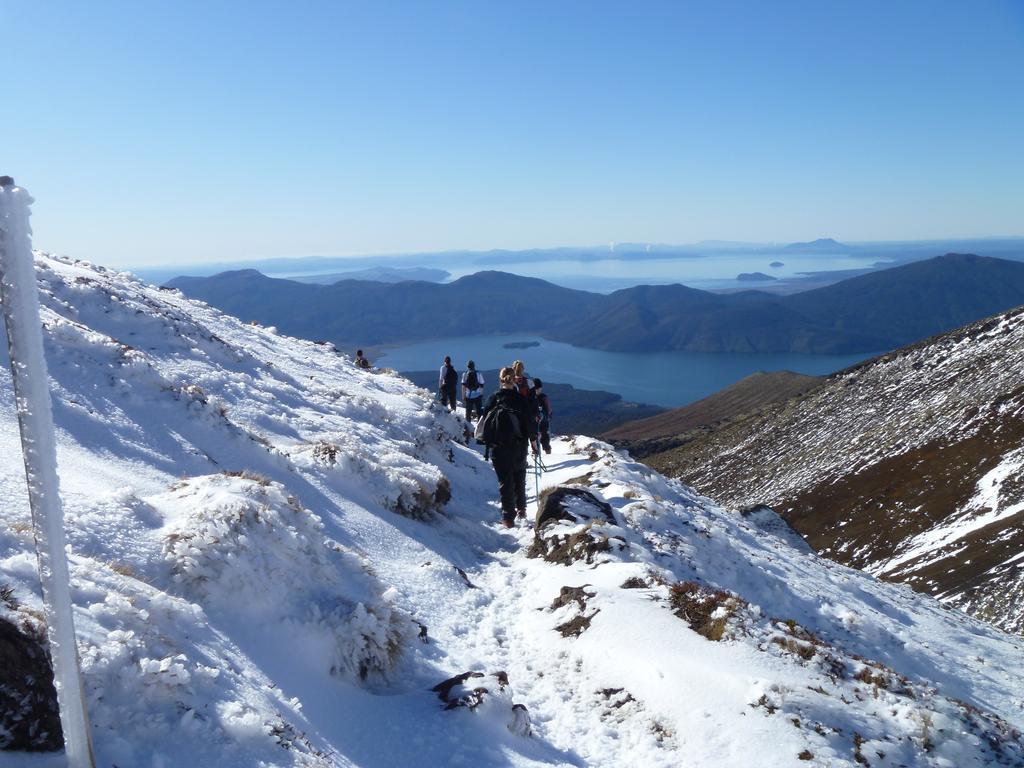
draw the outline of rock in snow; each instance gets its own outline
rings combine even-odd
[[[104,268],[39,254],[37,264],[71,556],[72,595],[98,765],[237,766],[457,765],[488,766],[976,766],[1024,764],[1024,689],[1017,674],[1024,642],[909,590],[820,558],[793,539],[770,512],[736,515],[599,442],[584,438],[557,438],[540,488],[560,489],[560,513],[541,516],[543,525],[501,530],[494,475],[456,417],[435,405],[429,393],[396,376],[363,371],[330,346],[291,339]],[[7,461],[0,479],[0,585],[28,615],[41,603],[19,462]],[[0,384],[0,442],[9,458],[19,451],[10,383]],[[582,557],[527,558],[528,549],[547,553],[576,536]],[[19,752],[20,765],[48,764]]]

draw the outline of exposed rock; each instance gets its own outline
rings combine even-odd
[[[555,630],[559,632],[564,637],[577,637],[589,628],[592,620],[600,611],[598,608],[591,615],[579,614],[571,619],[556,626]]]
[[[541,558],[554,563],[567,564],[583,560],[590,565],[598,553],[625,549],[626,543],[622,537],[602,529],[616,525],[614,514],[610,505],[599,499],[591,492],[583,489],[560,486],[541,493],[533,543],[527,553],[528,557]]]
[[[599,499],[592,493],[584,489],[563,486],[559,486],[542,492],[539,498],[535,528],[538,532],[551,522],[561,520],[579,522],[583,519],[593,519],[601,517],[614,523],[615,519],[610,504]]]
[[[44,645],[44,631],[40,621],[20,612],[10,611],[7,616],[0,616],[0,750],[48,751],[63,749],[63,741],[56,695],[49,658]]]
[[[549,609],[555,611],[575,604],[579,611],[575,616],[553,628],[564,637],[577,637],[589,628],[591,620],[600,612],[600,608],[586,616],[587,601],[595,596],[597,592],[586,592],[586,585],[577,587],[565,586],[561,588],[559,596],[554,599]]]
[[[464,708],[504,724],[509,731],[521,736],[531,736],[530,718],[526,706],[512,702],[512,693],[507,674],[503,671],[487,674],[476,671],[469,671],[445,680],[431,689],[444,704],[445,711]]]
[[[569,605],[574,602],[578,605],[581,611],[586,609],[587,599],[594,597],[596,593],[586,591],[586,585],[577,587],[563,586],[558,597],[554,599],[549,609],[554,610]]]

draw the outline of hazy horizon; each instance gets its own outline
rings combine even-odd
[[[520,249],[494,248],[476,250],[466,249],[446,249],[435,251],[410,251],[393,253],[313,254],[245,257],[229,260],[213,260],[157,264],[123,263],[105,265],[121,269],[137,270],[141,272],[170,272],[178,269],[201,268],[207,271],[212,268],[236,264],[242,267],[264,263],[293,262],[296,267],[301,267],[303,262],[351,262],[352,269],[372,268],[379,261],[396,260],[420,257],[427,259],[468,258],[500,254],[521,255],[562,251],[604,253],[610,259],[617,253],[638,253],[628,249],[649,246],[663,251],[651,251],[654,258],[676,250],[679,258],[699,258],[727,252],[732,248],[766,254],[789,245],[812,243],[817,240],[837,240],[825,237],[807,240],[779,243],[759,243],[709,239],[704,241],[677,244],[632,242],[616,243],[614,252],[606,245],[566,245]],[[861,241],[837,241],[841,245],[859,248],[886,246],[900,247],[938,245],[968,242],[1003,242],[1024,241],[1024,234],[988,234],[988,236],[908,240]],[[689,250],[702,247],[714,246],[706,254]]]

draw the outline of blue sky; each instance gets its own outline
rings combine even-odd
[[[1024,1],[942,2],[445,2],[7,2],[0,9],[7,67],[0,89],[6,114],[0,125],[0,168],[34,193],[35,246],[111,265],[154,265],[293,255],[337,255],[449,249],[525,248],[621,241],[683,243],[709,238],[764,241],[908,239],[1024,233]]]

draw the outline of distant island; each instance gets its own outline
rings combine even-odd
[[[540,346],[540,342],[534,341],[518,341],[514,342],[508,342],[501,345],[506,349],[525,349]]]
[[[844,253],[849,252],[851,248],[831,238],[820,238],[813,241],[792,243],[786,246],[781,250],[792,252],[815,253]]]
[[[736,280],[742,282],[757,282],[774,281],[778,279],[774,277],[761,272],[755,272],[751,273],[742,273],[738,274]]]
[[[780,268],[785,266],[784,262],[778,261],[772,261],[769,266],[773,268]]]

